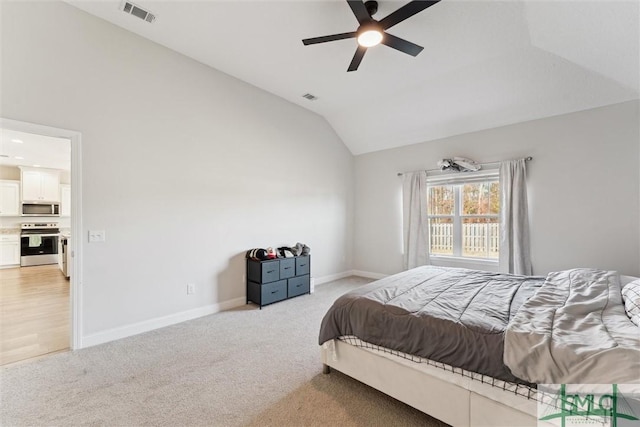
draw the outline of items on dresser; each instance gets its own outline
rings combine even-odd
[[[294,246],[288,247],[279,247],[275,251],[271,246],[266,249],[256,248],[247,251],[246,258],[257,260],[262,260],[280,258],[288,258],[298,256],[305,256],[310,255],[310,247],[305,244],[298,242]]]
[[[290,258],[281,258],[270,260],[257,260],[248,258],[246,275],[247,279],[247,294],[246,303],[253,302],[262,307],[266,305],[301,295],[310,293],[310,256],[298,256]]]

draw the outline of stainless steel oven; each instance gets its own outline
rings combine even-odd
[[[21,226],[21,251],[20,266],[30,266],[50,264],[56,264],[58,261],[58,246],[59,232],[58,223],[23,223]]]

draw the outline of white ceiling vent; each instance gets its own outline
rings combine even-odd
[[[137,5],[128,1],[124,1],[121,5],[122,11],[128,14],[132,15],[150,23],[154,22],[156,18],[153,14]]]
[[[302,95],[302,97],[308,100],[313,101],[317,100],[319,98],[309,93],[305,93],[307,94]]]

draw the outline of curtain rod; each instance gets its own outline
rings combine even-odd
[[[440,169],[430,169],[426,170],[409,171],[397,173],[397,176],[401,176],[406,173],[423,171],[428,173],[429,172],[442,172],[442,170]],[[487,166],[492,165],[499,164],[502,162],[500,161],[495,161],[493,162],[481,163],[480,166]],[[524,160],[528,162],[529,161],[533,160],[533,157],[529,156],[524,158]]]

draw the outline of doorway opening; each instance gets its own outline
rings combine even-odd
[[[0,365],[15,363],[81,347],[80,335],[81,239],[74,238],[81,230],[80,205],[80,136],[78,132],[0,118],[0,257],[0,320],[2,332],[0,339]]]

